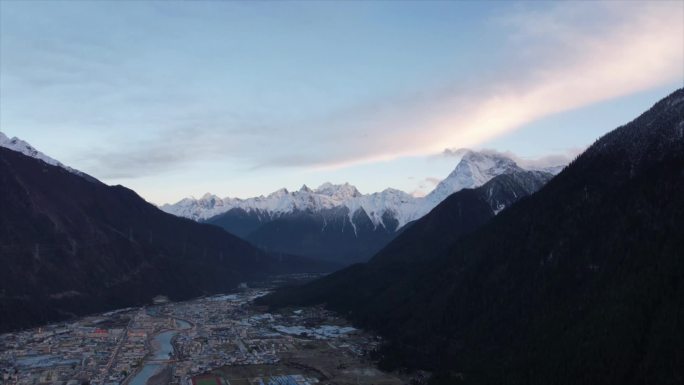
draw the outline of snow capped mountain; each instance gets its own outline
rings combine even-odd
[[[355,187],[348,184],[335,185],[326,183],[313,191],[305,185],[299,190],[290,192],[286,189],[280,189],[266,196],[262,196],[245,199],[233,198],[229,197],[222,199],[215,195],[207,193],[198,199],[192,197],[184,199],[174,204],[167,204],[160,206],[162,210],[175,215],[189,218],[195,220],[203,220],[228,211],[237,208],[250,212],[258,212],[269,217],[276,217],[282,214],[297,211],[316,211],[340,206],[350,199],[362,196]]]
[[[285,213],[290,213],[296,211],[317,211],[341,206],[348,201],[362,196],[355,187],[347,183],[338,185],[334,185],[330,183],[325,183],[313,191],[305,185],[299,190],[290,192],[286,189],[280,189],[266,196],[262,196],[245,199],[233,198],[229,197],[222,199],[215,195],[208,193],[198,199],[192,197],[184,199],[174,204],[164,204],[161,209],[172,214],[189,218],[195,220],[203,220],[236,208],[242,209],[248,212],[257,212],[272,217],[276,217]]]
[[[438,184],[435,189],[424,198],[435,206],[450,195],[465,188],[473,188],[481,186],[496,176],[506,174],[523,171],[512,159],[493,153],[481,153],[466,149],[456,151],[462,155],[461,160],[449,176]]]
[[[337,202],[343,202],[353,198],[361,197],[362,195],[355,187],[347,183],[336,185],[327,182],[317,188],[314,192],[318,194],[324,195],[329,197],[333,200]]]
[[[359,210],[363,210],[371,220],[375,226],[380,226],[387,227],[384,221],[386,214],[390,214],[398,223],[397,229],[403,226],[407,223],[420,217],[426,213],[422,198],[417,198],[403,191],[395,189],[389,188],[380,192],[364,195],[348,200],[343,205],[349,209],[349,215],[350,219]]]
[[[28,143],[16,137],[11,138],[7,137],[4,133],[0,132],[0,146],[23,154],[33,158],[38,159],[48,164],[62,168],[77,175],[86,177],[89,179],[94,179],[79,171],[65,165],[55,159],[48,156],[36,149]]]
[[[241,209],[249,213],[258,213],[260,217],[277,218],[285,214],[300,212],[319,212],[335,208],[349,209],[345,212],[352,226],[354,217],[361,209],[370,219],[374,226],[387,227],[385,221],[388,217],[398,221],[397,229],[425,215],[448,196],[462,189],[479,187],[498,175],[525,171],[512,160],[499,154],[482,153],[464,149],[459,151],[461,158],[455,169],[426,197],[414,197],[402,191],[389,188],[383,191],[370,194],[361,194],[356,187],[348,183],[340,184],[325,183],[313,190],[304,184],[298,191],[291,192],[286,189],[280,189],[268,195],[245,199],[227,197],[222,199],[217,196],[208,193],[198,199],[186,198],[174,204],[164,204],[161,209],[172,214],[196,220],[205,220],[234,209]]]
[[[8,138],[4,133],[0,132],[0,147],[4,147],[9,149],[40,160],[51,165],[57,166],[73,171],[73,170],[64,165],[60,162],[44,154],[33,147],[28,143],[16,137]]]
[[[526,171],[504,155],[460,150],[457,167],[426,197],[415,197],[403,191],[390,188],[370,194],[362,194],[354,185],[325,183],[314,189],[304,185],[297,191],[281,189],[268,195],[244,199],[226,197],[222,199],[213,194],[206,194],[199,199],[187,198],[175,204],[163,205],[161,209],[173,214],[216,225],[246,240],[267,250],[333,261],[346,264],[366,261],[390,242],[411,222],[423,217],[449,196],[462,189],[489,186],[481,197],[492,210],[488,215],[495,215],[517,200],[534,192],[552,177],[550,173],[539,171]]]

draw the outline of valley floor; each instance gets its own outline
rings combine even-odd
[[[260,289],[249,289],[236,294],[222,295],[181,302],[166,302],[147,307],[126,309],[25,331],[0,335],[0,384],[107,385],[263,385],[272,384],[305,385],[318,383],[353,384],[403,384],[406,379],[380,371],[368,360],[368,353],[380,343],[377,337],[349,326],[345,321],[320,308],[287,309],[276,313],[267,313],[251,304],[252,300],[268,292]]]

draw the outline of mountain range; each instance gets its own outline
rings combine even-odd
[[[401,234],[366,264],[357,264],[306,285],[282,289],[258,302],[275,307],[322,304],[345,315],[357,325],[375,330],[385,338],[386,343],[375,355],[385,369],[421,369],[433,372],[431,383],[505,384],[681,384],[684,373],[684,232],[684,89],[679,89],[631,122],[606,134],[536,193],[518,201],[496,216],[486,216],[487,186],[455,193]]]
[[[217,225],[265,249],[333,261],[346,264],[365,261],[389,242],[409,224],[425,215],[448,196],[463,189],[475,188],[500,175],[516,175],[512,183],[520,183],[517,199],[534,192],[554,175],[547,171],[523,169],[512,160],[500,154],[465,150],[459,150],[460,160],[454,170],[425,197],[415,197],[402,191],[390,188],[371,194],[361,194],[357,188],[347,183],[337,185],[326,183],[313,190],[304,185],[297,191],[279,190],[268,195],[246,199],[222,198],[208,193],[199,199],[187,198],[176,203],[163,205],[161,209],[172,214]],[[492,208],[494,215],[513,202],[508,196],[499,198],[500,204]]]
[[[395,189],[364,195],[349,184],[335,185],[327,183],[314,190],[305,186],[294,192],[280,190],[268,196],[243,200],[219,199],[210,195],[179,207],[194,208],[197,218],[222,206],[233,205],[228,211],[200,223],[164,213],[123,186],[110,186],[43,153],[21,139],[8,137],[0,132],[0,246],[0,262],[6,267],[0,275],[0,310],[5,315],[0,322],[0,329],[4,330],[57,320],[91,312],[145,303],[160,293],[176,299],[229,290],[241,282],[262,279],[279,273],[328,271],[343,263],[353,263],[373,255],[430,208],[444,191],[471,187],[490,181],[486,185],[499,186],[495,181],[507,179],[508,188],[489,188],[483,215],[466,213],[465,220],[476,224],[495,214],[518,199],[535,191],[551,177],[550,173],[523,170],[507,158],[464,150],[458,166],[430,195],[420,199]],[[211,225],[215,223],[245,238],[247,242]],[[305,256],[313,256],[337,262],[318,262]]]
[[[123,186],[109,186],[38,151],[24,141],[0,134],[0,331],[10,330],[105,310],[145,304],[159,294],[175,300],[232,290],[240,283],[286,273],[331,271],[335,266],[319,259],[353,262],[372,254],[369,262],[357,263],[307,284],[282,288],[256,302],[274,308],[322,305],[383,336],[383,345],[370,356],[384,369],[428,370],[431,384],[605,384],[681,383],[684,373],[684,169],[684,89],[677,90],[632,121],[604,135],[556,176],[546,170],[525,170],[503,155],[462,150],[456,169],[429,194],[421,199],[393,189],[365,195],[349,184],[325,184],[316,189],[280,190],[268,196],[242,200],[210,196],[163,207],[192,219],[166,213]],[[239,237],[211,223],[233,230]]]

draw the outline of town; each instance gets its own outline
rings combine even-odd
[[[369,353],[381,343],[378,337],[350,326],[342,319],[320,307],[291,309],[270,313],[252,304],[254,299],[267,293],[266,289],[244,289],[238,293],[214,296],[181,302],[171,302],[163,297],[155,298],[154,304],[140,308],[129,308],[82,318],[73,322],[51,324],[40,328],[0,335],[0,384],[53,385],[266,385],[274,384],[305,385],[332,383],[341,384],[403,384],[407,379],[378,370],[369,359]]]

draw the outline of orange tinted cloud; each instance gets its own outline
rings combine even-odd
[[[366,131],[367,135],[356,143],[348,138],[341,138],[339,145],[351,149],[312,163],[318,168],[337,168],[359,163],[388,160],[393,158],[438,153],[449,147],[476,147],[486,141],[515,130],[528,123],[555,114],[679,81],[684,83],[684,2],[621,3],[582,2],[578,3],[560,3],[551,10],[520,13],[497,20],[510,30],[508,45],[519,49],[520,55],[534,60],[526,68],[508,68],[500,78],[484,80],[475,87],[469,86],[450,92],[438,92],[430,99],[405,108],[385,111],[385,117],[375,116],[368,125],[356,124],[357,132]],[[585,26],[584,21],[593,17],[598,26]]]

